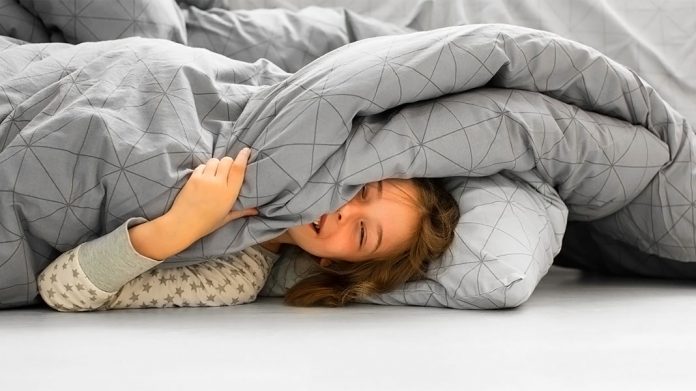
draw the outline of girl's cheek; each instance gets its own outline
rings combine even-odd
[[[350,242],[344,238],[337,238],[335,244],[336,244],[336,248],[341,254],[345,254],[349,253],[355,249],[350,247]]]

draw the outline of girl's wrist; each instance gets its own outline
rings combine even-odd
[[[134,248],[139,254],[152,259],[160,261],[168,258],[186,249],[198,239],[193,237],[185,225],[181,223],[177,216],[167,213],[155,219],[128,229],[130,239]]]

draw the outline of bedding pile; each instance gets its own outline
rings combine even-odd
[[[385,178],[444,177],[462,212],[453,247],[441,258],[431,262],[427,278],[364,301],[376,303],[475,308],[515,307],[527,300],[558,254],[568,221],[586,222],[588,232],[648,256],[688,263],[696,259],[693,130],[639,75],[586,46],[547,32],[500,24],[460,26],[412,33],[340,10],[312,8],[302,14],[278,10],[241,11],[203,10],[178,2],[76,2],[71,13],[63,3],[25,0],[5,6],[25,18],[32,31],[22,32],[1,20],[0,52],[0,309],[39,303],[34,277],[60,253],[109,232],[133,215],[154,219],[168,210],[193,168],[212,157],[233,156],[246,145],[253,151],[236,208],[258,207],[260,215],[232,222],[157,267],[189,265],[273,238],[290,226],[309,223],[351,199],[363,184]],[[276,265],[263,293],[277,296],[313,266],[295,252]],[[277,53],[249,58],[225,48],[268,45],[269,28],[285,33],[272,35]],[[121,14],[131,17],[130,31],[104,21]],[[209,44],[192,47],[194,31],[204,32]],[[321,41],[312,50],[297,47]],[[607,253],[624,247],[606,244]]]

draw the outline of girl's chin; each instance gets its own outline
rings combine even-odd
[[[289,228],[288,231],[289,236],[292,238],[296,245],[304,248],[307,244],[311,243],[314,239],[319,239],[319,235],[314,229],[313,225],[310,222],[310,224],[295,226]]]
[[[311,224],[306,224],[297,226],[293,226],[288,229],[289,232],[296,233],[302,233],[303,235],[307,235],[315,237],[318,236],[318,235],[314,229],[312,224],[310,223]]]

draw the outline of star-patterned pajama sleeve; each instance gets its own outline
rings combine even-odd
[[[218,306],[242,304],[253,301],[263,286],[273,264],[279,256],[257,244],[234,254],[202,260],[199,264],[167,268],[154,268],[162,262],[141,255],[133,248],[127,229],[148,220],[141,217],[133,217],[111,232],[101,237],[84,243],[60,255],[39,274],[38,281],[39,293],[48,306],[62,312],[69,312],[135,308]]]

